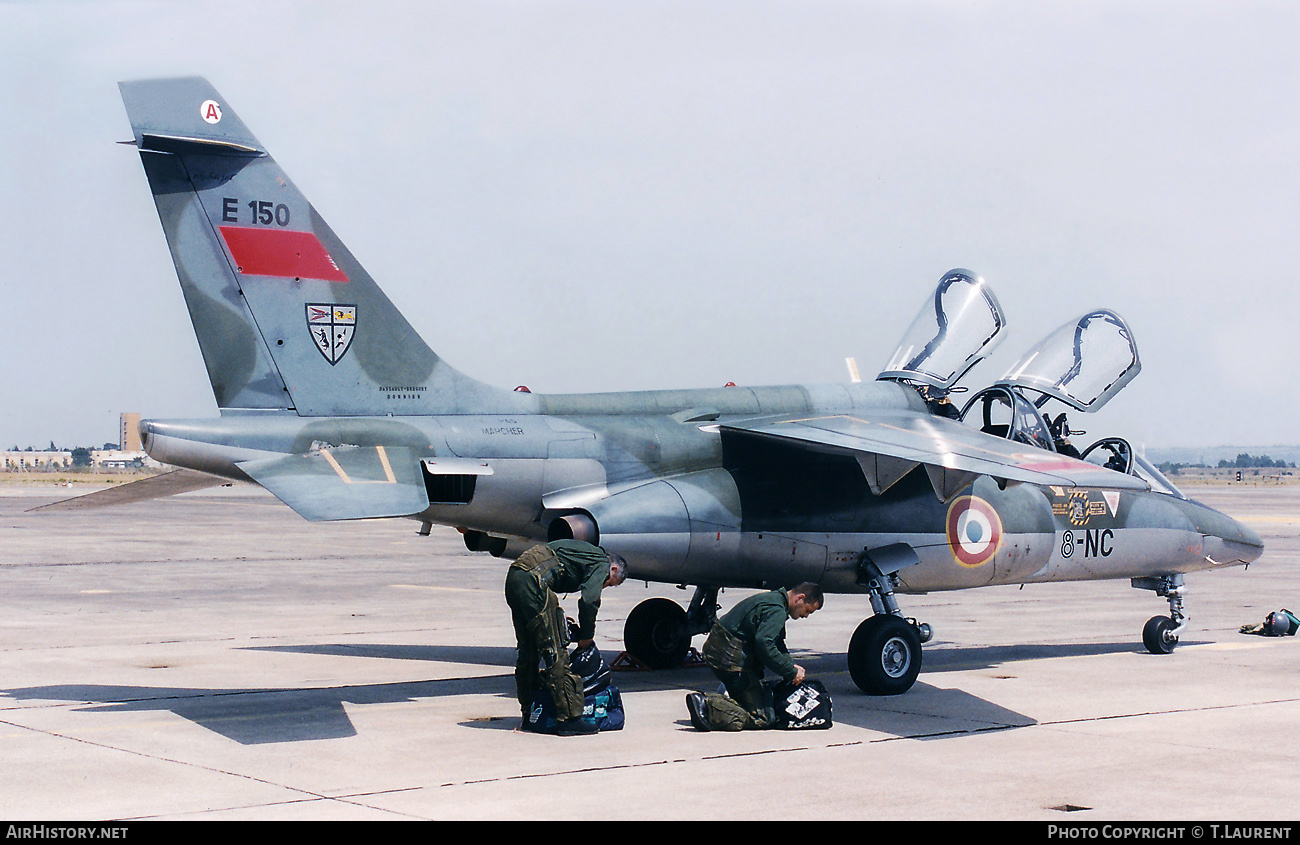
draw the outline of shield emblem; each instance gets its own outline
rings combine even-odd
[[[331,365],[337,364],[347,352],[355,334],[357,323],[357,305],[321,303],[307,303],[306,308],[306,320],[308,329],[317,348]]]

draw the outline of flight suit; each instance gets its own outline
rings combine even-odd
[[[570,669],[567,650],[569,640],[565,615],[559,604],[557,593],[579,592],[577,639],[593,638],[602,588],[609,576],[610,562],[607,554],[597,546],[578,540],[559,540],[529,549],[511,564],[505,580],[505,597],[511,610],[518,648],[515,676],[519,703],[526,716],[535,690],[544,685],[552,695],[559,722],[582,716],[584,700],[581,679]]]
[[[788,590],[780,589],[746,598],[716,622],[704,645],[704,655],[706,662],[726,688],[728,695],[713,693],[705,695],[708,722],[714,730],[763,729],[776,719],[771,691],[762,684],[765,669],[770,670],[788,683],[792,683],[798,672],[785,644],[785,624],[789,616]]]

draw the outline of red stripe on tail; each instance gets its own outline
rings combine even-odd
[[[219,229],[242,275],[252,275],[317,279],[335,282],[349,282],[348,277],[341,271],[314,233],[276,229],[223,226]]]

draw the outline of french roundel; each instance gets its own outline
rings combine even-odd
[[[982,499],[972,496],[965,496],[956,500],[949,508],[947,519],[947,538],[955,558],[962,565],[972,567],[979,566],[991,561],[998,549],[1002,536],[1002,525],[996,510]]]

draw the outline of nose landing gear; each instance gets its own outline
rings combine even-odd
[[[1137,578],[1130,579],[1134,588],[1153,590],[1158,595],[1167,598],[1170,610],[1169,617],[1158,616],[1152,617],[1145,625],[1143,631],[1143,644],[1151,654],[1170,654],[1177,645],[1181,634],[1187,628],[1188,618],[1183,611],[1184,577],[1181,573],[1171,575]]]

